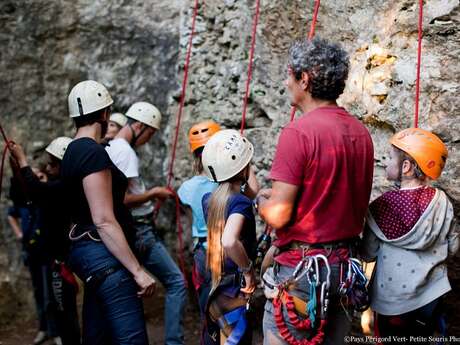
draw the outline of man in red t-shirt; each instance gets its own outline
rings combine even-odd
[[[279,249],[275,259],[277,266],[276,271],[270,268],[267,272],[276,283],[288,278],[303,255],[327,254],[332,271],[329,294],[331,298],[328,314],[328,326],[324,344],[342,344],[350,325],[339,303],[337,293],[339,281],[340,262],[348,258],[349,247],[362,231],[371,190],[373,173],[373,147],[371,138],[366,128],[343,108],[337,106],[336,100],[344,89],[349,67],[348,54],[337,45],[318,38],[312,41],[296,41],[289,50],[288,78],[285,83],[289,92],[292,105],[300,109],[303,115],[283,129],[280,136],[270,176],[272,180],[272,189],[261,190],[256,198],[259,213],[268,225],[277,230],[274,245]],[[271,345],[291,343],[279,323],[275,322],[273,304],[268,300],[264,317],[264,342]],[[309,300],[309,284],[305,279],[298,282],[291,294]],[[289,331],[294,338],[301,339],[314,335],[316,331],[297,330],[286,316],[284,324],[290,324]]]

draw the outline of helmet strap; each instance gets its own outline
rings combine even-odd
[[[249,168],[249,164],[245,169],[242,178],[242,182],[240,186],[240,193],[243,194],[245,193],[248,186],[248,182],[249,176],[248,177]]]
[[[247,180],[245,181],[243,181],[240,186],[240,193],[243,194],[245,193],[248,186],[248,184]]]
[[[137,141],[142,135],[145,131],[146,131],[147,127],[145,124],[143,128],[136,136],[136,133],[134,129],[130,123],[129,128],[131,129],[132,137],[130,142],[130,146],[134,148]]]

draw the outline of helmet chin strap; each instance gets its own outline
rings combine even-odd
[[[248,174],[249,168],[247,167],[246,166],[245,171],[243,177],[242,182],[240,186],[240,193],[243,194],[245,193],[248,186],[248,181],[249,177]]]
[[[137,141],[142,135],[145,131],[146,131],[147,127],[145,124],[144,127],[137,136],[136,133],[132,126],[133,125],[129,125],[130,131],[131,129],[132,137],[130,142],[130,146],[134,148]]]

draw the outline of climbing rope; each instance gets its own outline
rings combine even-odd
[[[3,181],[4,173],[4,167],[6,159],[7,152],[9,149],[9,141],[4,130],[2,126],[0,124],[0,132],[2,136],[4,142],[4,146],[3,150],[2,155],[0,166],[0,195],[1,197]]]
[[[173,169],[176,155],[178,138],[185,100],[186,94],[187,85],[190,63],[192,49],[193,43],[193,39],[195,32],[195,27],[198,10],[199,0],[195,0],[192,21],[191,32],[189,40],[188,45],[184,67],[184,74],[182,84],[182,88],[179,108],[177,114],[176,126],[172,149],[172,154],[168,170],[168,175],[167,186],[171,189],[171,183],[173,175]]]
[[[255,47],[256,39],[257,28],[260,10],[260,0],[257,0],[256,2],[255,15],[254,13],[253,24],[251,42],[250,54],[249,58],[248,73],[247,77],[245,95],[243,101],[243,106],[241,126],[240,130],[243,135],[245,127],[247,108],[250,88],[250,84],[252,77],[253,64]]]
[[[185,102],[188,78],[193,42],[193,38],[195,34],[196,20],[198,14],[199,0],[195,0],[193,12],[190,36],[187,49],[184,67],[184,74],[182,82],[180,102],[177,114],[176,126],[174,138],[173,140],[171,158],[168,169],[167,188],[173,193],[175,204],[176,225],[179,244],[179,265],[184,277],[185,283],[187,284],[185,264],[183,237],[183,228],[180,219],[181,214],[180,209],[180,202],[176,192],[173,189],[171,185],[172,181],[174,164],[176,157],[178,139],[183,111]],[[154,209],[154,222],[162,205],[162,201],[157,201],[157,202]]]
[[[421,61],[421,57],[423,29],[423,0],[419,0],[419,7],[418,30],[418,40],[417,61],[416,80],[415,103],[414,126],[417,128],[419,124],[419,109],[420,87],[420,79]]]
[[[311,24],[310,26],[310,30],[308,36],[308,40],[310,40],[314,37],[317,21],[318,14],[320,6],[320,0],[315,0],[315,4],[314,11]],[[291,109],[290,115],[290,119],[291,123],[293,121],[295,117],[296,111],[297,110],[295,106],[292,106]]]
[[[298,263],[291,276],[286,280],[275,287],[279,292],[272,302],[274,307],[274,319],[281,336],[289,345],[317,345],[322,344],[325,336],[325,329],[327,322],[327,315],[329,300],[328,291],[329,293],[331,271],[327,257],[321,254],[313,256],[306,256]],[[307,314],[305,318],[300,318],[297,313],[293,296],[288,293],[289,288],[292,284],[296,284],[305,275],[310,286],[309,299],[304,313]],[[283,313],[283,305],[285,308],[290,324],[296,329],[314,332],[314,336],[310,339],[297,339],[290,331],[285,321]],[[321,268],[320,261],[322,261],[326,270],[326,278],[321,283]],[[320,316],[319,328],[315,327],[316,313]],[[319,304],[317,298],[317,289],[319,292]]]

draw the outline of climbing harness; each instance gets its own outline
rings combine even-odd
[[[244,277],[239,273],[224,275],[219,283],[219,285],[210,292],[206,308],[206,315],[211,321],[219,326],[221,336],[225,338],[225,345],[235,345],[239,343],[245,334],[247,327],[247,321],[246,314],[249,309],[250,303],[250,299],[243,296],[237,291],[235,296],[234,289],[239,290],[243,285]]]
[[[97,242],[101,242],[101,239],[98,237],[100,236],[96,236],[92,235],[94,234],[96,230],[95,228],[90,230],[84,231],[80,234],[76,234],[77,230],[77,224],[74,224],[70,230],[69,232],[69,236],[68,236],[71,241],[78,241],[82,239],[92,240],[93,241]]]
[[[281,283],[268,287],[277,293],[273,300],[275,322],[282,337],[289,345],[317,345],[323,342],[325,334],[325,327],[327,323],[327,315],[329,303],[329,294],[331,274],[331,269],[327,257],[321,254],[311,256],[306,256],[298,263],[290,277]],[[288,293],[288,291],[298,284],[305,275],[309,284],[309,295],[308,302],[303,301],[299,298]],[[283,313],[283,306],[285,307],[289,321],[295,329],[309,331],[315,335],[308,339],[296,339],[289,329],[285,321]],[[264,274],[263,281],[264,285],[270,285]],[[326,277],[322,280],[322,271],[326,270]],[[320,320],[317,326],[317,316]],[[297,315],[302,315],[302,319]]]

